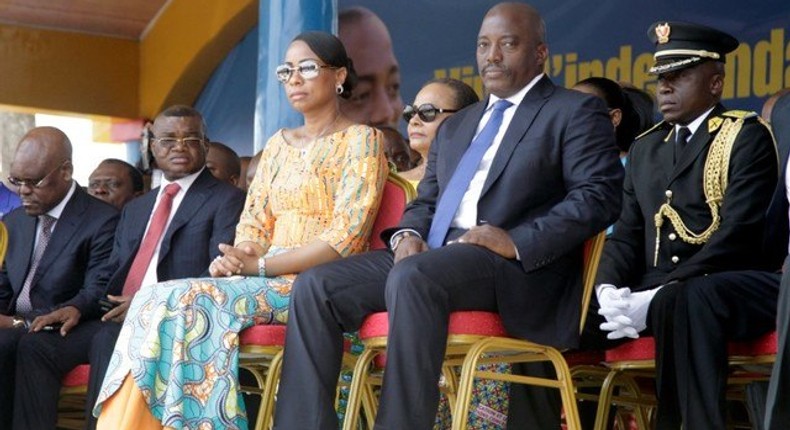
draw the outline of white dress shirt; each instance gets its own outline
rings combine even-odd
[[[789,162],[785,168],[784,176],[785,174],[785,178],[786,197],[790,203],[790,164]],[[790,206],[788,209],[788,218],[790,221]],[[790,241],[788,244],[788,254],[790,254]],[[784,160],[780,160],[780,162],[784,162]]]
[[[503,112],[502,123],[491,145],[485,153],[462,199],[451,223],[451,227],[468,229],[477,224],[477,206],[493,160],[502,142],[504,136],[513,118],[518,107],[528,92],[544,75],[540,74],[515,94],[505,99],[513,104]],[[492,106],[501,99],[494,95],[490,95],[487,107],[477,126],[475,137],[480,133],[487,123],[493,111]]]
[[[693,136],[697,130],[702,124],[704,120],[705,120],[715,107],[715,106],[709,109],[685,126],[689,129],[690,133],[688,139],[690,140]],[[682,126],[677,124],[674,127],[674,132],[676,136]]]

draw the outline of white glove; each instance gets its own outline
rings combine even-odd
[[[600,325],[600,329],[611,332],[606,336],[610,339],[616,339],[624,337],[638,338],[638,333],[646,329],[646,320],[650,303],[655,295],[664,285],[649,290],[632,293],[628,288],[617,289],[616,292],[611,292],[611,288],[605,288],[599,286],[601,294],[607,304],[606,309],[602,303],[599,313],[607,318],[607,322]]]
[[[646,320],[650,304],[655,295],[663,286],[663,285],[653,289],[632,293],[625,299],[629,305],[624,315],[632,320],[631,327],[635,328],[638,332],[645,330],[647,326]]]
[[[632,320],[626,314],[630,306],[628,299],[631,293],[629,288],[619,288],[610,284],[602,284],[596,287],[596,293],[600,307],[598,313],[608,320],[600,325],[600,329],[604,331],[608,331],[607,338],[612,339],[618,339],[623,337],[638,338],[638,333],[636,329],[631,326]]]

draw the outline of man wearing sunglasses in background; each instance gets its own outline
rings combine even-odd
[[[154,122],[152,152],[163,174],[161,186],[128,203],[124,208],[117,228],[111,254],[104,268],[108,275],[101,279],[102,293],[95,301],[101,308],[101,322],[90,326],[90,337],[80,339],[81,351],[52,351],[42,342],[32,342],[23,350],[20,346],[20,357],[25,353],[25,361],[18,363],[18,391],[30,393],[17,408],[14,428],[43,429],[55,428],[61,378],[77,364],[91,362],[91,372],[86,406],[87,428],[93,428],[95,421],[91,413],[125,315],[134,294],[140,287],[162,281],[208,275],[209,264],[219,253],[218,244],[232,242],[245,194],[236,187],[215,178],[205,166],[208,147],[205,124],[199,112],[188,106],[173,106],[161,113]]]
[[[118,217],[115,208],[88,195],[72,178],[72,149],[68,136],[54,127],[39,127],[32,130],[23,137],[16,151],[10,172],[9,182],[18,189],[23,204],[3,218],[9,230],[8,254],[0,274],[0,385],[0,429],[33,428],[22,422],[12,422],[15,408],[37,395],[35,391],[21,391],[15,382],[19,363],[34,359],[25,350],[32,341],[40,342],[63,358],[64,365],[77,365],[79,361],[69,363],[68,356],[82,354],[86,357],[84,344],[91,339],[91,327],[98,324],[98,300],[103,294],[103,286],[109,276],[104,266],[112,248],[112,240]]]

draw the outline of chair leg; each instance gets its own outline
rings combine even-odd
[[[487,346],[486,342],[481,341],[474,344],[466,354],[461,369],[461,374],[460,379],[457,385],[455,405],[451,405],[452,417],[452,430],[466,430],[467,428],[469,410],[472,394],[472,390],[476,372],[478,367],[478,362],[483,352]]]
[[[611,370],[604,380],[601,390],[597,409],[594,430],[605,430],[606,424],[610,411],[613,393],[615,379],[620,372],[617,370]]]
[[[444,378],[445,386],[444,393],[447,398],[451,417],[453,420],[455,417],[454,408],[457,397],[458,383],[458,379],[455,370],[452,366],[444,365],[442,368],[442,375]]]
[[[373,358],[380,352],[376,349],[366,348],[358,358],[354,368],[351,382],[349,390],[349,396],[346,408],[346,415],[343,424],[343,430],[356,430],[360,412],[360,407],[362,403],[368,403],[366,413],[369,414],[374,411],[368,411],[367,409],[371,408],[370,401],[370,394],[366,393],[366,389],[368,374]],[[375,416],[368,416],[368,421],[371,422]]]
[[[368,429],[373,430],[375,422],[375,418],[378,407],[378,399],[375,392],[374,393],[373,385],[369,383],[365,383],[363,386],[363,408],[365,415]]]
[[[280,350],[272,359],[267,374],[263,389],[261,401],[261,412],[256,423],[256,430],[270,429],[273,425],[273,414],[275,398],[275,394],[279,384],[284,350]]]
[[[564,358],[561,353],[552,348],[545,348],[542,352],[551,362],[554,367],[559,387],[565,415],[567,430],[581,430],[581,424],[578,409],[574,392],[573,379]]]
[[[260,393],[261,399],[254,429],[257,430],[264,430],[263,424],[264,422],[263,417],[265,413],[265,403],[263,393],[264,390],[266,377],[263,374],[256,366],[239,366],[245,369],[254,376],[258,387],[260,389]]]

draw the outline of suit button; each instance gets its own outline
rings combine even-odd
[[[673,193],[672,192],[671,190],[666,190],[665,192],[665,196],[668,198],[672,198]]]
[[[668,236],[669,240],[673,241],[677,239],[677,235],[674,233],[670,233]]]
[[[680,259],[678,256],[672,256],[671,259],[672,263],[676,264],[679,263]]]

